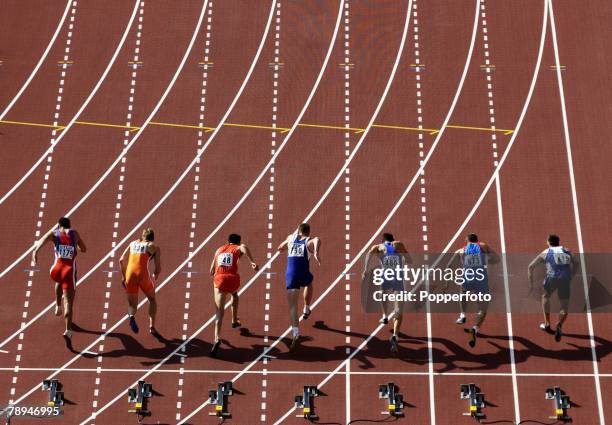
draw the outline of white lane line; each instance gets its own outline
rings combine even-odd
[[[516,374],[516,368],[513,331],[509,285],[506,251],[505,232],[500,180],[499,175],[495,178],[498,221],[498,226],[500,241],[502,269],[504,282],[505,298],[507,312],[506,316],[509,341],[509,350],[513,391],[513,397],[516,423],[520,423],[520,406],[518,394],[518,384]],[[496,168],[498,164],[498,146],[495,122],[495,107],[493,91],[493,76],[491,71],[491,67],[485,67],[485,77],[487,88],[487,97],[491,135],[491,141],[493,164]],[[483,30],[483,50],[485,59],[490,61],[491,57],[489,48],[490,42],[488,35],[484,31],[487,27],[486,6],[486,0],[482,0],[481,11],[481,25]]]
[[[180,368],[178,369],[159,369],[154,372],[157,374],[177,374],[182,375],[186,374],[203,375],[225,373],[225,374],[236,373],[240,373],[242,370],[232,369],[188,369]],[[264,372],[263,370],[250,370],[243,373],[249,375],[296,375],[329,375],[334,370],[268,370]],[[146,372],[150,369],[144,368],[67,368],[63,372],[84,373],[105,373],[110,374],[117,373],[121,374],[128,373],[141,373]],[[428,376],[430,372],[387,370],[389,371],[380,370],[382,371],[351,371],[350,375],[377,376],[391,375],[408,376]],[[437,376],[473,376],[512,377],[512,372],[492,372],[479,370],[472,372],[433,372]],[[596,376],[592,373],[524,373],[518,372],[516,376],[523,377],[533,377],[537,378],[546,377],[579,378],[591,378]],[[28,367],[20,367],[21,372],[42,372],[54,371],[56,368]],[[600,378],[612,378],[612,373],[599,373]],[[0,371],[12,371],[14,367],[0,367]],[[346,371],[338,370],[337,375],[344,375]]]
[[[46,59],[62,28],[69,13],[72,0],[68,0],[66,3],[65,9],[62,15],[54,33],[42,55],[32,71],[18,92],[4,109],[0,115],[0,120],[3,120],[6,115],[18,100],[29,85]]]
[[[37,216],[37,224],[35,234],[36,239],[40,238],[42,221],[44,216],[47,193],[50,174],[52,170],[53,150],[47,155],[47,164],[45,168],[41,191],[40,200]],[[64,64],[61,69],[59,79],[53,121],[56,126],[59,119],[63,95],[64,83],[67,73],[68,65]],[[11,398],[10,403],[16,392],[16,387],[18,383],[18,369],[22,355],[24,343],[24,335],[23,330],[20,334],[20,341],[17,346],[15,360],[15,368],[11,382],[11,387],[9,393]],[[72,0],[70,11],[70,22],[64,45],[64,61],[68,61],[69,57],[70,47],[75,21],[76,12],[78,4],[76,0]],[[28,278],[25,290],[25,297],[21,319],[22,330],[23,328],[24,321],[28,318],[31,293],[33,288],[34,270],[28,271]],[[57,132],[54,128],[51,132],[50,145],[53,146]],[[32,268],[35,265],[31,264]]]
[[[209,0],[207,16],[207,22],[204,43],[204,60],[202,78],[202,85],[200,93],[199,119],[198,126],[204,127],[206,115],[206,99],[208,83],[209,61],[211,56],[213,16],[213,1]],[[194,178],[192,194],[190,205],[191,217],[188,247],[188,254],[194,248],[197,225],[198,204],[197,200],[199,191],[201,184],[201,171],[199,161],[194,168]],[[187,339],[187,332],[189,328],[189,316],[191,304],[191,298],[193,270],[193,262],[187,263],[187,270],[185,274],[184,307],[183,321],[181,328],[183,342]],[[183,401],[184,389],[184,379],[181,372],[177,382],[177,398],[175,419],[180,420]],[[203,147],[204,131],[199,129],[197,140],[196,153]],[[177,353],[182,369],[186,360],[185,347],[182,348],[181,353]]]
[[[263,45],[263,41],[267,35],[271,21],[270,18],[257,52],[247,73],[236,95],[222,119],[207,141],[203,148],[199,150],[198,154],[165,194],[116,246],[114,250],[110,251],[101,259],[79,280],[77,286],[81,284],[110,257],[115,255],[115,251],[127,241],[165,201],[174,191],[194,166],[215,137],[219,130],[223,125],[237,102],[248,82],[260,55]],[[143,125],[123,152],[107,170],[104,175],[88,192],[65,216],[72,214],[95,190],[120,161],[137,139],[159,109],[174,85],[190,53],[202,23],[205,8],[208,0],[206,0],[191,40],[183,58],[172,80],[156,106]],[[40,312],[23,327],[6,338],[0,344],[0,348],[16,337],[24,329],[31,325],[54,306],[51,302],[47,307]],[[0,279],[21,261],[33,250],[31,247],[0,274]],[[274,5],[277,0],[272,0]],[[135,7],[134,16],[137,10]]]
[[[78,119],[81,114],[91,101],[106,78],[118,55],[126,39],[137,12],[138,8],[138,0],[135,0],[134,7],[132,14],[121,39],[115,50],[115,51],[105,70],[94,88],[77,112],[53,143],[40,157],[25,174],[21,177],[19,181],[0,198],[0,205],[4,203],[25,181],[38,167],[54,149],[64,136]],[[70,18],[71,22],[68,27],[70,32],[72,30],[71,25],[73,25],[73,17]],[[0,278],[3,277],[8,270],[6,270],[0,273]],[[33,249],[31,248],[24,254],[26,255]],[[15,263],[9,267],[14,268]],[[25,256],[21,256],[18,262]],[[71,214],[64,214],[67,216]]]
[[[127,155],[122,160],[115,196],[116,200],[113,216],[113,228],[111,240],[111,248],[115,247],[117,240],[120,221],[120,211],[123,195],[123,190],[126,183],[125,179],[127,164]],[[132,113],[134,105],[134,99],[136,91],[137,71],[137,67],[135,63],[132,68],[131,77],[126,116],[126,127],[130,127],[133,118]],[[145,2],[144,0],[140,0],[139,13],[135,43],[132,54],[134,63],[139,60],[139,53],[141,49]],[[108,273],[107,277],[101,322],[101,331],[107,330],[113,273]],[[97,407],[101,386],[101,378],[99,374],[95,378],[91,408],[94,412]],[[103,335],[97,349],[96,357],[98,367],[101,369],[104,357],[105,336]],[[115,269],[115,257],[111,257],[108,262],[107,267],[109,271]],[[129,131],[125,131],[123,143],[124,147],[129,143]]]
[[[280,55],[281,23],[281,2],[279,1],[276,6],[275,19],[274,44],[274,64],[272,68],[272,91],[271,124],[273,128],[277,127],[279,85]],[[275,187],[276,181],[274,156],[276,152],[277,144],[277,130],[271,131],[270,154],[273,159],[269,171],[269,179],[268,202],[266,255],[268,259],[272,257],[274,248],[273,245],[273,231]],[[263,312],[264,317],[263,342],[263,351],[267,347],[269,338],[270,318],[271,288],[272,284],[271,280],[272,274],[266,272]],[[264,356],[263,363],[263,372],[261,380],[261,400],[260,407],[261,411],[260,418],[260,422],[266,422],[267,418],[267,407],[268,383],[267,370],[268,358]]]
[[[578,245],[580,256],[581,272],[585,297],[587,321],[589,332],[596,393],[600,424],[604,425],[605,421],[597,355],[594,332],[590,302],[585,260],[581,224],[575,179],[573,159],[571,144],[564,89],[561,70],[561,66],[554,13],[552,1],[547,0],[549,10],[554,52],[557,77],[563,122],[564,138],[565,142],[572,199]]]
[[[351,106],[350,99],[350,65],[351,61],[350,52],[350,5],[349,0],[346,0],[344,14],[344,115],[344,126],[347,129],[344,134],[345,162],[348,160],[351,152],[351,132],[347,130],[351,128],[350,111]],[[349,263],[351,258],[350,251],[351,212],[350,193],[350,169],[347,165],[345,172],[344,192],[345,200],[344,210],[345,220],[345,262]],[[350,362],[347,362],[345,369],[345,423],[350,423],[351,419],[351,389]],[[345,331],[350,333],[351,321],[351,275],[345,274]],[[345,342],[346,346],[345,348],[347,355],[350,351],[350,336],[345,336]]]

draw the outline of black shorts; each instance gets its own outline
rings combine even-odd
[[[556,279],[554,278],[550,279],[546,278],[544,282],[544,289],[547,296],[550,296],[553,292],[557,291],[557,295],[559,299],[566,300],[570,298],[570,279]]]

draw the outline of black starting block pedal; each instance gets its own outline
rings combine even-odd
[[[308,420],[318,420],[319,418],[314,411],[314,404],[312,399],[320,395],[320,391],[318,390],[316,386],[303,386],[303,395],[295,396],[295,405],[297,409],[302,409],[302,414],[295,415],[298,417],[301,417]]]
[[[485,406],[484,394],[481,393],[479,388],[473,383],[469,384],[462,384],[460,388],[460,399],[469,399],[469,412],[462,414],[465,416],[471,416],[475,418],[482,418],[486,415],[481,411]]]
[[[557,386],[557,387],[550,388],[546,389],[545,398],[548,400],[554,400],[555,408],[555,415],[550,417],[551,419],[555,419],[560,421],[567,422],[571,421],[571,417],[567,415],[567,409],[571,408],[571,403],[570,398],[561,388]]]
[[[394,383],[390,382],[386,384],[379,385],[379,399],[387,399],[387,411],[381,412],[383,414],[387,414],[394,417],[401,417],[405,414],[401,411],[404,407],[403,399],[403,395],[398,392],[398,387]]]
[[[231,414],[228,410],[228,402],[227,398],[233,394],[233,387],[231,381],[226,381],[218,384],[217,390],[209,390],[209,402],[215,405],[214,412],[209,413],[209,416],[215,416],[223,418],[231,418]]]
[[[58,380],[54,379],[50,379],[48,380],[44,380],[42,384],[42,391],[49,391],[49,399],[46,405],[50,407],[63,406],[64,404],[64,393],[62,390],[63,386]]]
[[[152,389],[152,384],[146,382],[141,380],[138,383],[137,387],[128,389],[128,402],[134,404],[133,408],[128,410],[129,413],[135,413],[140,421],[142,418],[152,415],[148,407],[148,402],[149,398],[153,396]]]

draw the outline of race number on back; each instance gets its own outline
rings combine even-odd
[[[294,243],[289,245],[288,254],[289,257],[303,257],[304,255],[305,244],[296,244]]]
[[[231,267],[233,264],[233,257],[232,253],[222,253],[218,255],[218,265],[224,267]]]

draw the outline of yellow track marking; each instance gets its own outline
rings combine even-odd
[[[0,123],[1,124],[17,125],[28,126],[40,127],[51,128],[57,130],[61,130],[66,127],[60,126],[56,126],[49,124],[34,123],[30,122],[15,121],[1,120]]]
[[[373,127],[380,128],[392,129],[410,131],[428,132],[430,135],[434,135],[438,133],[440,129],[423,128],[421,129],[413,127],[400,126],[390,125],[375,124],[371,126]]]
[[[136,126],[131,126],[112,124],[105,123],[91,122],[75,121],[75,124],[79,125],[94,126],[104,127],[117,128],[128,129],[133,132],[133,131],[137,131],[141,128]]]
[[[194,129],[205,130],[205,132],[210,132],[214,130],[214,128],[210,127],[201,126],[171,123],[159,122],[154,122],[152,121],[148,124],[158,126],[163,126],[179,128],[185,128]]]

